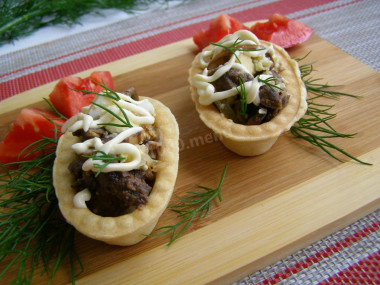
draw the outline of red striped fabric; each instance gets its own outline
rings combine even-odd
[[[46,65],[53,61],[62,60],[69,57],[72,53],[54,59],[49,61],[43,61],[39,64],[30,66],[5,74],[0,75],[0,79],[11,74],[16,74],[40,66],[41,70],[34,72],[0,83],[0,99],[2,100],[11,96],[70,75],[77,73],[136,54],[191,37],[199,29],[208,27],[208,21],[197,21],[209,13],[205,13],[196,17],[184,19],[178,22],[174,22],[163,26],[153,27],[143,32],[126,36],[112,41],[117,42],[143,34],[149,35],[152,31],[156,31],[166,27],[171,30],[152,36],[147,36],[141,39],[97,52],[91,52],[97,48],[105,47],[112,42],[105,41],[84,50],[77,51],[76,54],[84,51],[91,53],[89,55],[50,67],[42,68]],[[265,4],[239,12],[229,14],[243,22],[246,22],[266,18],[276,12],[287,14],[301,11],[316,7],[324,4],[337,2],[333,0],[317,0],[313,1],[293,0],[284,0],[282,1]],[[179,28],[174,28],[174,25],[194,19],[196,23],[187,25]],[[226,10],[217,10],[218,13],[227,13],[237,7],[232,5]],[[257,1],[251,1],[259,4],[264,1],[261,0]]]
[[[332,276],[323,282],[319,283],[319,285],[338,284],[380,284],[380,250],[373,254],[372,254],[366,258],[361,260],[357,263],[338,273]]]
[[[329,257],[342,251],[348,247],[354,245],[362,239],[370,235],[375,232],[380,230],[380,222],[376,221],[371,225],[354,233],[316,253],[296,263],[292,266],[287,268],[281,272],[277,272],[275,275],[260,282],[260,284],[275,284],[286,281],[289,277],[318,263]],[[378,251],[371,255],[346,269],[345,269],[325,280],[319,283],[319,285],[334,284],[380,284],[380,283],[370,283],[376,280],[380,281],[380,251]]]

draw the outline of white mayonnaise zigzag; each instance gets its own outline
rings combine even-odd
[[[153,106],[147,99],[139,101],[134,100],[125,94],[117,93],[121,100],[116,100],[106,96],[97,95],[94,100],[94,104],[82,109],[82,112],[69,119],[62,128],[63,132],[67,131],[74,132],[83,129],[85,132],[92,128],[98,128],[103,127],[115,136],[104,144],[100,138],[95,137],[82,142],[75,143],[72,148],[78,155],[87,155],[95,152],[123,159],[121,161],[108,163],[102,170],[102,172],[120,171],[128,171],[136,169],[147,169],[147,165],[148,149],[144,146],[137,145],[124,141],[129,137],[144,131],[143,127],[154,124],[155,120],[155,111]],[[82,167],[84,171],[92,171],[97,172],[102,164],[106,164],[100,159],[87,158]],[[120,118],[124,118],[123,111],[127,116],[132,127],[126,127],[107,125],[103,124],[121,124],[121,121],[114,115],[109,112],[110,111],[115,114]],[[102,108],[97,105],[104,106]]]
[[[122,162],[118,163],[110,163],[103,168],[102,172],[121,171],[128,171],[142,167],[141,162],[141,152],[138,146],[130,143],[123,143],[124,140],[130,136],[138,133],[144,130],[140,127],[134,127],[126,130],[120,133],[115,137],[106,143],[104,145],[100,138],[96,137],[85,141],[81,143],[77,143],[72,146],[72,149],[78,154],[85,154],[92,150],[94,151],[98,151],[117,157],[123,157],[125,158]],[[84,162],[82,169],[85,171],[91,170],[95,172],[98,171],[97,165],[103,164],[101,161],[90,158]]]
[[[108,123],[115,123],[120,124],[120,121],[114,116],[98,106],[91,104],[91,105],[82,109],[82,112],[69,119],[62,128],[63,133],[67,130],[73,132],[80,129],[87,131],[91,128],[96,128],[101,126],[101,124]],[[131,97],[121,93],[117,93],[121,100],[115,102],[124,110],[130,122],[133,126],[152,125],[155,120],[155,111],[153,105],[146,99],[139,101],[133,100]],[[118,115],[123,117],[122,113],[111,98],[103,96],[97,96],[94,100],[95,103],[108,109]],[[107,125],[109,126],[103,126],[109,131],[114,133],[123,131],[123,128]]]

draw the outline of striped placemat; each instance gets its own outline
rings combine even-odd
[[[215,1],[192,1],[183,5],[160,11],[158,17],[156,11],[146,13],[91,30],[82,32],[28,48],[0,55],[1,68],[0,79],[0,96],[1,100],[22,92],[76,73],[132,55],[190,37],[199,29],[207,26],[209,21],[224,12],[244,22],[267,18],[275,12],[279,12],[290,17],[296,18],[315,29],[315,33],[331,42],[377,70],[380,70],[380,64],[377,59],[379,42],[378,31],[380,15],[379,1],[373,0],[316,0],[312,1],[294,0],[277,1],[273,0],[235,1],[219,0],[216,6]],[[366,21],[360,21],[364,16]]]
[[[246,278],[235,283],[235,285],[262,284],[380,284],[380,209],[353,224],[305,248],[278,262],[248,276]]]
[[[296,0],[257,0],[253,1],[201,0],[197,1],[193,0],[177,6],[160,7],[159,13],[153,10],[126,17],[122,16],[116,21],[104,20],[104,25],[98,25],[94,28],[72,33],[65,27],[56,27],[61,31],[63,36],[49,41],[40,40],[36,45],[20,49],[22,39],[13,46],[0,47],[0,101],[22,92],[73,74],[168,44],[191,37],[198,30],[207,26],[209,21],[222,13],[226,13],[244,22],[267,18],[275,12],[297,19],[313,28],[316,34],[332,43],[374,69],[380,72],[380,0],[316,0],[312,1]],[[272,265],[250,275],[235,284],[380,284],[380,210],[365,217],[353,224]]]

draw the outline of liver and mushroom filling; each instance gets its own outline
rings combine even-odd
[[[270,84],[263,84],[259,90],[260,103],[257,105],[251,103],[247,105],[247,112],[243,116],[241,113],[241,94],[214,102],[215,105],[222,114],[236,123],[247,125],[258,125],[269,121],[277,115],[287,104],[289,97],[282,80],[282,78],[275,69],[273,63],[269,69],[265,71],[266,75],[271,77]],[[215,89],[215,93],[236,88],[243,82],[248,82],[252,80],[263,73],[263,71],[256,72],[252,74],[233,67],[212,83]],[[228,50],[224,50],[212,59],[207,68],[209,77],[213,74],[234,55]],[[264,47],[257,45],[236,46],[239,49],[246,49],[257,50],[264,49]],[[271,55],[267,52],[266,58],[273,62]]]
[[[145,169],[136,169],[128,171],[123,171],[101,172],[97,175],[95,171],[84,171],[82,167],[87,158],[77,154],[77,160],[73,161],[69,166],[69,170],[74,175],[75,180],[72,186],[78,193],[87,188],[91,194],[91,199],[86,202],[87,207],[95,214],[106,217],[115,217],[129,213],[145,205],[148,201],[148,197],[153,187],[155,180],[155,176],[154,165],[150,165]],[[143,130],[125,139],[124,142],[142,146],[147,148],[151,161],[157,160],[161,143],[160,142],[159,131],[153,126],[146,126]],[[115,134],[110,133],[102,126],[97,128],[91,128],[85,132],[82,128],[72,133],[83,141],[94,138],[100,138],[103,144],[115,137]],[[134,91],[128,90],[126,94],[133,98],[138,99]],[[88,153],[86,156],[92,154]]]

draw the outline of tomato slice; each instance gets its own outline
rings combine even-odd
[[[193,36],[193,40],[200,50],[209,45],[210,42],[216,42],[218,41],[228,34],[230,34],[242,29],[248,29],[248,28],[235,19],[226,14],[222,13],[210,23],[209,28],[205,30],[201,29]]]
[[[304,42],[309,39],[313,32],[311,28],[296,20],[288,18],[280,14],[276,13],[270,17],[268,21],[264,22],[259,22],[255,24],[251,27],[251,30],[259,39],[271,42],[280,46],[284,48],[289,48]]]
[[[110,72],[106,71],[95,71],[90,74],[90,76],[84,79],[84,83],[86,87],[86,90],[90,90],[94,92],[98,93],[104,90],[104,88],[100,86],[99,85],[99,84],[104,85],[108,88],[112,90],[114,89],[114,84],[113,79]]]
[[[82,79],[83,78],[73,76],[64,78],[59,81],[49,96],[50,101],[58,111],[66,117],[69,118],[80,112],[83,107],[89,105],[94,98],[96,94],[85,94],[79,90],[85,90],[98,93],[105,89],[97,84],[105,84],[106,87],[113,90],[114,86],[113,79],[109,71],[94,71],[89,77]]]
[[[209,45],[210,40],[207,37],[206,32],[202,29],[198,31],[197,32],[193,37],[193,40],[196,45],[198,46],[199,50],[201,50],[205,47]]]
[[[82,107],[90,104],[93,99],[95,95],[91,94],[85,95],[81,92],[75,90],[85,90],[84,80],[78,77],[66,77],[59,80],[59,81],[49,96],[51,102],[58,111],[66,117],[69,118],[78,113],[79,113]]]
[[[34,158],[42,153],[41,151],[37,152],[38,151],[33,152],[29,155],[26,155],[34,148],[29,148],[23,152],[24,149],[33,143],[45,137],[54,138],[55,134],[55,128],[53,123],[46,118],[53,119],[59,132],[65,121],[62,119],[57,119],[57,116],[37,108],[23,108],[20,112],[15,122],[13,122],[8,133],[5,138],[0,144],[0,160],[3,164],[14,162],[29,160]],[[56,134],[60,137],[60,132]]]

